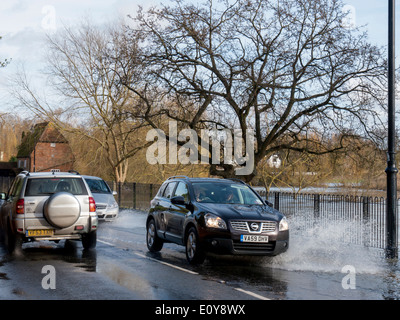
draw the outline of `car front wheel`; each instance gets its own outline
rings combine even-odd
[[[187,259],[190,264],[200,264],[204,262],[205,258],[205,253],[201,247],[198,234],[196,229],[195,227],[191,227],[188,231],[186,238],[186,255]]]

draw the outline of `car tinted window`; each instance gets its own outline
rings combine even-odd
[[[88,194],[84,184],[81,178],[36,178],[28,180],[27,185],[25,192],[25,196],[37,196],[50,195],[57,192],[67,192],[71,193],[75,195],[86,195]]]
[[[167,183],[163,183],[165,184],[162,184],[158,191],[157,196],[162,197],[163,195],[163,193],[167,185]]]
[[[19,178],[17,177],[13,182],[9,190],[8,194],[9,198],[10,196],[11,198],[14,193],[15,187],[16,189],[17,182]]]
[[[14,182],[10,190],[10,197],[14,197],[18,195],[19,195],[20,192],[22,188],[24,180],[18,177],[17,177]]]
[[[193,186],[195,198],[197,202],[210,203],[221,203],[243,204],[252,205],[254,204],[261,205],[263,204],[261,200],[248,186],[239,184],[222,183],[208,182],[194,182]]]
[[[108,194],[112,192],[104,180],[95,179],[91,179],[85,178],[85,180],[87,183],[92,193],[106,193]]]
[[[174,196],[183,196],[186,202],[187,201],[189,200],[189,196],[188,189],[185,183],[181,182],[180,181],[174,193]]]
[[[165,189],[163,195],[163,197],[167,198],[171,198],[174,188],[176,184],[176,182],[170,182]]]

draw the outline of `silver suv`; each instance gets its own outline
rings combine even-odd
[[[25,171],[17,175],[10,188],[8,194],[0,194],[6,198],[0,208],[0,226],[7,250],[11,253],[24,242],[43,240],[81,240],[84,249],[90,249],[96,246],[98,220],[96,212],[96,205],[89,188],[83,178],[77,173],[50,172],[30,173]]]

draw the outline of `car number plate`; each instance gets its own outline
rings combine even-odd
[[[269,241],[268,236],[245,235],[241,235],[240,240],[242,242],[258,242],[265,243]]]
[[[36,229],[32,230],[27,230],[26,232],[26,236],[30,237],[35,236],[52,236],[54,234],[54,230],[52,229]]]

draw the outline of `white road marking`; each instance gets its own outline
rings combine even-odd
[[[176,269],[179,270],[183,271],[190,274],[198,275],[198,273],[187,269],[183,268],[180,267],[163,261],[155,259],[139,253],[135,252],[133,252],[134,254],[143,258],[150,259],[148,260],[154,261],[159,263]]]
[[[180,267],[160,260],[155,259],[140,253],[134,252],[132,253],[140,257],[165,265],[184,272],[195,275],[198,275],[199,273]],[[272,300],[270,299],[250,291],[239,288],[233,288],[238,291],[246,294],[258,299],[263,300]],[[102,240],[98,239],[96,240],[104,244],[115,247],[115,245],[109,242]]]
[[[103,240],[97,239],[97,241],[107,245],[112,246],[114,247],[115,245],[109,242],[107,242]]]
[[[265,297],[250,291],[245,290],[240,288],[233,288],[236,290],[249,295],[253,297],[257,298],[261,300],[272,300],[270,299]]]

